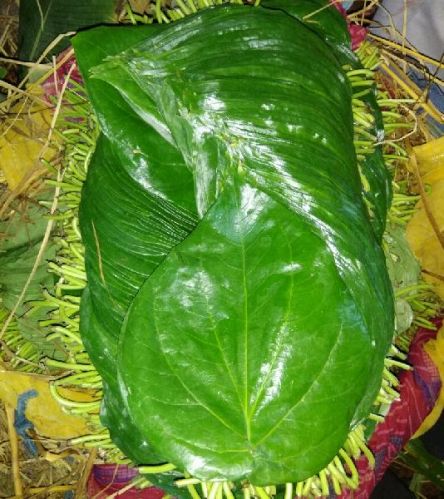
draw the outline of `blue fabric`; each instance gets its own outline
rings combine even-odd
[[[435,84],[430,84],[430,81],[420,72],[411,70],[413,71],[409,71],[408,75],[415,84],[422,90],[428,87],[428,96],[430,100],[436,107],[440,112],[444,113],[444,93],[442,89],[439,85]],[[438,122],[432,118],[428,116],[428,123],[430,127],[433,134],[438,137],[444,134],[444,125]]]
[[[26,449],[32,457],[37,456],[38,452],[35,444],[28,434],[28,430],[34,429],[33,423],[26,418],[25,411],[29,400],[38,396],[38,392],[33,389],[23,393],[18,397],[17,406],[15,413],[14,424],[16,432],[21,438]]]

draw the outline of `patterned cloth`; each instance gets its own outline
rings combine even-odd
[[[70,47],[57,56],[56,63],[58,67],[56,71],[51,73],[49,77],[44,82],[42,86],[45,97],[49,103],[54,103],[54,98],[58,97],[64,84],[69,74],[70,81],[67,87],[72,87],[72,81],[82,84],[82,78],[76,64],[74,53]],[[62,60],[64,60],[63,64],[59,65]]]
[[[127,487],[130,482],[137,474],[136,470],[125,465],[104,464],[94,466],[88,481],[87,496],[90,499],[104,499],[117,492]],[[153,487],[140,490],[132,488],[118,495],[119,498],[128,499],[160,499],[165,495],[163,491]]]
[[[375,457],[375,467],[371,470],[367,458],[361,457],[356,464],[360,477],[360,488],[353,493],[342,494],[341,498],[367,499],[378,482],[383,476],[388,467],[419,427],[429,412],[433,409],[441,388],[441,381],[438,370],[430,358],[423,349],[424,344],[431,339],[435,338],[437,331],[421,328],[416,335],[411,345],[408,357],[408,363],[413,366],[414,370],[402,372],[399,377],[401,383],[399,389],[400,399],[392,404],[384,421],[378,424],[368,444]],[[436,325],[439,329],[442,321],[436,321]]]

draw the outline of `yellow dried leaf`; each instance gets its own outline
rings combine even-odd
[[[33,389],[38,393],[37,397],[29,399],[26,406],[26,416],[33,424],[38,434],[52,439],[70,439],[90,433],[84,418],[66,414],[50,393],[48,377],[11,371],[0,371],[0,400],[12,408],[16,408],[19,396]],[[82,401],[93,401],[91,395],[86,392],[79,392],[65,389],[61,394],[73,400]]]
[[[129,0],[129,4],[132,11],[141,14],[148,12],[151,4],[150,0]]]
[[[444,165],[444,136],[439,138],[429,141],[421,145],[414,147],[414,152],[416,156],[421,175],[424,175],[434,168],[440,166]]]
[[[422,269],[425,271],[424,276],[425,280],[434,284],[436,293],[444,300],[444,281],[438,277],[433,277],[430,273],[440,276],[444,276],[444,251],[442,242],[432,224],[422,201],[417,204],[415,213],[407,226],[406,235],[410,246],[416,257],[419,261]],[[427,195],[427,205],[441,235],[441,239],[443,239],[444,233],[444,177],[430,184],[430,191]],[[444,166],[439,168],[444,171]]]
[[[413,148],[417,163],[419,172],[422,178],[423,184],[431,184],[444,179],[444,136],[421,145]],[[410,168],[413,172],[415,167],[410,162]]]
[[[49,147],[44,148],[48,135],[53,114],[53,110],[49,108],[36,108],[34,105],[34,109],[30,109],[15,116],[9,120],[4,122],[0,130],[0,168],[2,171],[10,189],[14,190],[27,175],[32,171],[43,166],[41,159],[48,161],[52,160],[57,153],[58,147],[53,139]],[[19,111],[19,107],[15,106],[14,111]]]
[[[426,418],[412,438],[417,438],[434,426],[434,425],[440,416],[444,406],[444,325],[439,331],[435,339],[430,340],[424,345],[424,349],[438,369],[442,383],[440,393],[433,409]]]

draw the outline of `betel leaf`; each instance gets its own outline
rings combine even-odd
[[[37,201],[17,203],[8,218],[0,222],[0,231],[2,235],[0,243],[0,298],[3,306],[9,310],[13,309],[20,295],[31,272],[42,242],[48,221],[46,217],[48,211],[40,206]],[[17,310],[18,317],[23,315],[27,309],[26,301],[41,299],[42,288],[51,288],[55,278],[47,272],[47,261],[54,258],[55,252],[54,243],[49,243],[46,248],[42,259],[34,274],[26,293]]]
[[[37,199],[22,201],[16,200],[9,216],[0,222],[0,232],[2,236],[0,243],[0,305],[10,311],[15,307],[31,273],[42,244],[45,231],[47,227],[47,209],[41,206]],[[46,341],[46,333],[40,325],[40,321],[47,318],[50,307],[39,307],[34,309],[28,303],[34,300],[41,300],[43,289],[52,289],[54,285],[54,276],[48,272],[48,261],[55,259],[56,248],[54,243],[50,241],[45,248],[39,264],[36,268],[25,294],[16,310],[16,316],[17,324],[20,335],[37,348],[41,355],[61,360],[66,357],[66,353],[62,345],[56,341],[52,342]],[[45,201],[49,199],[50,193],[44,193],[41,197]]]
[[[86,250],[86,264],[91,284],[83,301],[89,305],[82,308],[82,320],[90,322],[93,315],[97,316],[92,327],[83,327],[85,341],[99,342],[103,347],[93,348],[93,357],[101,372],[110,383],[115,382],[115,359],[120,328],[128,307],[143,282],[169,251],[189,233],[197,222],[194,206],[192,176],[185,168],[180,171],[183,161],[175,148],[157,136],[131,108],[119,93],[103,82],[88,79],[88,70],[106,57],[122,50],[146,37],[146,27],[141,29],[116,28],[101,28],[78,35],[74,41],[81,71],[86,75],[88,93],[103,129],[90,165],[80,208],[80,218]],[[107,40],[106,49],[94,50],[105,36]],[[155,193],[150,193],[146,185],[152,185]],[[160,171],[162,164],[169,167]],[[158,203],[159,195],[163,200]]]
[[[307,28],[320,34],[324,41],[332,45],[333,49],[337,52],[351,52],[351,45],[349,35],[346,26],[346,22],[344,18],[338,10],[334,8],[325,8],[326,4],[325,0],[299,0],[295,2],[292,0],[261,0],[261,6],[270,9],[276,9],[281,10],[293,16],[305,24]]]
[[[296,219],[291,212],[265,194],[235,177],[232,185],[228,185],[193,234],[177,247],[146,283],[134,302],[124,331],[120,374],[129,391],[130,410],[135,419],[146,422],[146,433],[155,447],[162,450],[165,456],[198,477],[236,479],[248,477],[256,484],[282,483],[296,477],[307,477],[321,469],[336,452],[348,433],[351,408],[355,408],[366,390],[373,356],[371,344],[363,334],[356,337],[358,329],[366,330],[361,315],[338,273],[328,248],[303,219]],[[205,467],[197,460],[197,456],[205,457]],[[315,267],[322,267],[323,273],[312,272]]]
[[[20,56],[21,60],[35,61],[58,35],[103,23],[116,23],[122,10],[123,0],[78,0],[74,2],[70,0],[21,0],[19,17],[20,49]],[[67,39],[56,46],[56,53],[68,45],[69,40]]]
[[[83,228],[82,236],[86,247],[86,266],[89,278],[96,284],[89,286],[82,299],[81,318],[81,327],[84,343],[104,381],[104,399],[102,411],[102,418],[117,445],[135,462],[160,461],[159,456],[152,451],[149,441],[140,432],[140,427],[134,424],[131,416],[126,412],[117,384],[117,375],[115,363],[117,355],[117,337],[127,308],[139,287],[172,247],[191,229],[192,218],[185,216],[177,218],[168,203],[154,205],[153,200],[128,174],[125,168],[113,168],[122,161],[115,158],[112,143],[102,136],[97,145],[95,156],[90,165],[79,217]]]
[[[109,429],[137,429],[130,442],[149,442],[157,455],[201,479],[249,479],[256,485],[303,480],[326,466],[343,444],[350,429],[367,415],[380,386],[383,362],[393,334],[393,299],[382,250],[365,204],[353,144],[352,93],[337,52],[314,30],[279,9],[227,6],[208,9],[171,25],[136,28],[131,42],[117,51],[119,28],[97,31],[114,53],[108,57],[94,45],[94,31],[78,34],[73,43],[102,132],[82,195],[80,226],[86,250],[88,286],[82,305],[82,333],[93,360],[109,379],[105,408],[114,407]],[[115,403],[126,403],[119,418]],[[118,384],[111,376],[118,370]]]
[[[384,240],[387,249],[386,254],[386,259],[387,267],[393,288],[397,293],[410,288],[412,294],[419,281],[421,273],[421,268],[412,251],[409,246],[405,236],[405,231],[403,228],[390,223],[384,236]],[[395,302],[396,322],[396,330],[398,334],[406,330],[411,326],[414,316],[413,310],[407,300],[409,293],[405,296],[397,297]]]
[[[335,52],[341,64],[350,69],[358,69],[362,68],[360,61],[352,50],[348,32],[345,28],[347,22],[337,9],[332,8],[326,9],[324,0],[299,0],[295,2],[291,0],[262,0],[260,5],[272,9],[283,10],[307,25],[310,29],[322,35],[325,41]],[[363,195],[372,212],[371,221],[377,236],[380,242],[385,229],[386,219],[386,214],[392,198],[391,185],[391,176],[384,163],[381,144],[375,147],[374,153],[367,155],[360,165],[360,171],[370,189],[363,188]],[[376,101],[376,88],[372,88],[367,94],[359,97],[371,111],[374,117],[374,125],[371,133],[381,141],[384,134],[382,115]]]

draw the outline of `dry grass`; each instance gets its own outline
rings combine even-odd
[[[0,56],[10,57],[16,54],[17,50],[18,26],[18,0],[3,0],[0,3]],[[6,69],[13,69],[11,65]]]
[[[420,52],[406,37],[407,21],[409,17],[409,2],[404,2],[403,23],[401,30],[397,29],[390,13],[379,0],[366,0],[362,8],[350,16],[350,20],[364,26],[378,28],[379,36],[369,32],[368,38],[379,47],[382,59],[381,71],[387,78],[390,88],[394,95],[408,97],[415,101],[412,108],[416,113],[423,112],[436,120],[439,124],[444,124],[444,116],[429,99],[430,86],[434,83],[444,87],[444,81],[437,76],[439,71],[444,69],[443,53],[441,60],[434,59]],[[388,24],[383,26],[371,18],[366,17],[366,12],[370,11],[376,5],[385,11],[389,20]],[[423,90],[418,87],[406,73],[412,69],[420,73],[428,83]]]
[[[15,457],[11,445],[15,438],[8,427],[7,417],[5,407],[1,403],[0,408],[0,498],[14,499],[18,494],[17,485],[20,481],[24,498],[47,498],[60,499],[64,497],[64,493],[70,490],[74,491],[82,475],[87,456],[79,451],[69,447],[66,442],[56,442],[49,440],[41,439],[34,435],[34,440],[38,449],[38,457],[30,457],[19,439],[17,449],[18,453]],[[19,476],[14,478],[14,461],[15,460]]]

